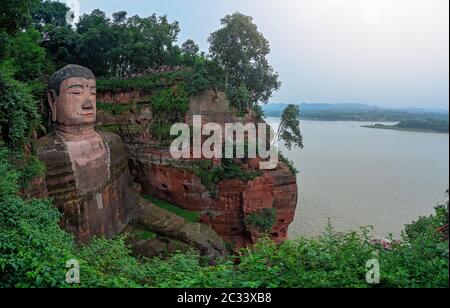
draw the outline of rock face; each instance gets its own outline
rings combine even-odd
[[[145,150],[141,148],[138,156],[131,155],[131,166],[136,181],[142,185],[143,191],[160,199],[166,200],[188,210],[198,211],[202,213],[202,222],[210,226],[229,243],[236,247],[242,247],[254,243],[258,237],[260,231],[245,223],[245,217],[260,210],[274,208],[276,212],[276,221],[270,233],[273,239],[278,242],[286,239],[289,224],[293,221],[297,202],[297,186],[295,177],[290,174],[286,167],[266,172],[252,181],[245,181],[237,179],[231,179],[222,181],[217,184],[217,191],[213,194],[206,188],[195,174],[183,168],[180,163],[172,160],[168,151],[157,149],[151,149]]]
[[[108,158],[109,174],[107,179],[101,186],[87,192],[83,192],[78,188],[76,175],[73,166],[66,144],[54,132],[38,140],[38,155],[40,159],[46,166],[45,185],[48,191],[48,196],[53,199],[55,204],[63,214],[62,226],[68,231],[74,234],[79,241],[86,242],[94,236],[102,236],[111,237],[123,231],[127,224],[132,210],[138,203],[137,195],[133,187],[133,180],[129,170],[126,149],[119,136],[111,133],[100,133],[108,150]]]
[[[193,166],[199,161],[187,159],[178,160],[172,159],[168,147],[162,147],[155,142],[146,130],[121,135],[128,149],[130,165],[135,181],[141,184],[143,192],[168,201],[179,206],[184,209],[202,212],[202,222],[209,226],[225,239],[228,243],[236,247],[241,247],[253,244],[260,234],[260,230],[246,223],[246,217],[265,209],[275,209],[276,219],[271,229],[270,234],[275,241],[279,242],[287,238],[288,226],[293,220],[295,213],[298,193],[296,179],[281,162],[276,170],[263,171],[261,175],[252,181],[236,179],[228,179],[216,183],[214,191],[204,185],[199,177],[193,171]],[[190,124],[194,115],[201,115],[203,123],[212,122],[220,124],[240,122],[245,123],[253,121],[253,117],[250,113],[243,117],[236,116],[223,93],[210,90],[206,91],[191,99],[189,111],[185,116],[185,122]],[[239,162],[243,169],[254,170],[258,167],[258,159]],[[105,95],[105,101],[119,101],[123,104],[124,93],[119,93],[119,98],[115,99],[110,92]],[[141,97],[146,96],[140,92]],[[135,113],[134,117],[140,116]],[[98,94],[103,97],[102,93]]]
[[[186,250],[193,248],[203,256],[207,256],[210,261],[223,257],[226,251],[222,238],[210,228],[204,224],[189,222],[183,218],[142,199],[139,207],[133,216],[135,217],[131,223],[133,227],[127,231],[132,234],[130,242],[138,254],[149,257],[165,254],[179,250]],[[151,239],[139,238],[138,231],[146,230],[154,232],[157,236]]]
[[[75,236],[79,242],[87,242],[95,236],[113,237],[125,231],[131,231],[132,235],[130,240],[134,246],[136,253],[146,256],[159,255],[158,248],[168,251],[185,250],[189,247],[194,247],[200,254],[213,260],[223,255],[225,251],[223,240],[210,228],[203,224],[189,222],[178,216],[139,199],[138,190],[130,171],[127,149],[120,136],[113,133],[96,131],[95,124],[120,126],[132,124],[137,126],[149,124],[153,117],[144,93],[137,91],[104,92],[100,98],[105,111],[97,119],[96,86],[95,77],[89,69],[76,65],[69,65],[54,73],[49,81],[48,102],[54,131],[38,140],[37,145],[38,156],[46,168],[45,177],[33,180],[30,188],[22,193],[27,197],[52,198],[56,207],[62,212],[61,226]],[[158,239],[139,239],[135,224],[140,228],[158,233]],[[140,130],[144,142],[148,141],[148,136]],[[136,150],[137,156],[141,152]],[[132,220],[133,226],[129,225]]]

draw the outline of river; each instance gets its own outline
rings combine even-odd
[[[289,230],[289,238],[301,236],[316,236],[323,232],[329,220],[334,228],[339,231],[358,230],[360,226],[370,225],[374,227],[373,235],[377,237],[386,237],[391,233],[398,238],[405,224],[409,223],[421,216],[431,214],[435,205],[447,199],[445,192],[449,186],[449,134],[411,132],[364,128],[360,126],[374,124],[370,122],[343,122],[309,121],[301,121],[301,128],[304,139],[304,150],[296,148],[289,151],[281,146],[282,153],[293,161],[300,172],[298,176],[299,198],[295,219]],[[268,123],[278,123],[278,118],[267,118]]]

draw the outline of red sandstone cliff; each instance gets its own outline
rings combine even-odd
[[[112,115],[99,111],[98,125],[125,124],[142,125],[143,129],[131,133],[125,127],[122,131],[122,137],[128,149],[131,170],[136,182],[142,185],[143,192],[168,201],[186,209],[202,212],[202,222],[210,226],[229,243],[236,247],[240,247],[254,243],[260,232],[256,227],[246,224],[245,218],[252,213],[258,213],[265,209],[276,209],[276,220],[270,232],[273,239],[277,242],[286,239],[289,225],[293,220],[296,208],[298,193],[296,179],[281,162],[275,170],[264,171],[255,180],[227,179],[216,183],[214,193],[202,183],[201,179],[193,171],[194,160],[176,160],[172,158],[167,147],[160,147],[145,129],[152,120],[151,107],[145,103],[148,99],[144,93],[137,91],[133,91],[129,93],[122,91],[115,93],[109,91],[98,93],[98,101],[114,104],[130,105],[135,102],[142,102],[146,108],[126,108],[122,115]],[[240,118],[230,111],[230,107],[225,95],[211,90],[204,92],[196,97],[191,98],[189,110],[185,117],[186,123],[191,123],[193,115],[202,115],[202,122],[226,123],[254,121],[250,115]],[[257,161],[238,161],[242,168],[248,170],[254,169]]]

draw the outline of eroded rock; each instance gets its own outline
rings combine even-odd
[[[178,250],[184,251],[192,248],[199,252],[202,256],[206,256],[211,260],[216,260],[223,257],[226,252],[224,241],[214,230],[204,224],[191,222],[171,212],[161,208],[148,201],[141,199],[140,206],[133,215],[134,217],[131,223],[133,227],[131,241],[133,248],[140,254],[146,256],[154,256],[159,254],[163,251],[174,252]],[[138,239],[135,235],[137,230],[146,230],[156,233],[159,237],[151,239]]]

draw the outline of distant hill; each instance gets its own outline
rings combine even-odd
[[[440,110],[413,108],[395,109],[397,108],[385,108],[357,103],[343,103],[335,104],[319,103],[315,104],[311,103],[303,103],[298,105],[300,106],[300,115],[302,119],[338,121],[375,121],[396,122],[404,120],[418,120],[423,119],[448,120],[449,115],[448,111]],[[275,117],[280,117],[283,111],[289,104],[275,103],[262,106],[266,116]]]

